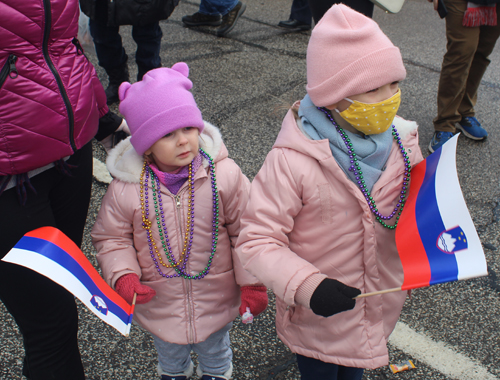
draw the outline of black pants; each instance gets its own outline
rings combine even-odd
[[[25,352],[23,374],[31,380],[77,380],[84,379],[84,373],[77,342],[78,316],[75,301],[73,295],[44,276],[21,266],[0,261],[0,299],[14,318],[23,336]],[[61,174],[55,167],[31,178],[31,182],[37,193],[35,194],[28,189],[26,206],[21,206],[18,200],[16,188],[11,188],[0,195],[0,258],[4,257],[25,233],[43,226],[57,227],[80,246],[82,239],[90,199],[92,179],[92,147],[90,142],[66,162],[77,167],[71,170],[72,176]]]
[[[297,361],[302,380],[362,380],[364,370],[360,368],[348,367],[320,361],[320,360],[304,356],[297,354]]]
[[[297,20],[306,24],[311,25],[312,23],[312,16],[308,0],[293,0],[291,8],[291,11],[289,19],[293,20]]]
[[[373,15],[374,4],[369,0],[343,0],[345,1],[337,0],[309,0],[309,3],[315,24],[316,25],[330,7],[334,4],[342,3],[363,14],[366,16],[371,18]]]
[[[127,62],[128,57],[122,44],[122,39],[118,29],[121,27],[111,27],[90,19],[90,30],[93,38],[97,56],[100,65],[108,72],[113,69],[123,65]],[[142,26],[132,26],[132,36],[137,46],[135,57],[139,72],[143,74],[152,69],[161,67],[161,59],[160,54],[162,35],[162,31],[159,22]],[[137,79],[142,80],[142,76]]]

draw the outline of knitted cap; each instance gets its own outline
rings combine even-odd
[[[312,31],[307,51],[307,91],[314,104],[319,107],[329,106],[347,97],[364,93],[390,83],[403,80],[406,74],[400,51],[381,30],[376,22],[343,4],[336,4],[331,7]]]
[[[197,127],[200,132],[205,128],[201,113],[197,106],[192,93],[188,90],[192,89],[192,82],[188,79],[189,69],[186,63],[180,62],[169,68],[160,68],[152,70],[145,74],[142,80],[133,84],[126,82],[122,83],[119,88],[119,95],[120,101],[119,110],[124,115],[131,132],[131,143],[139,155],[143,155],[154,143],[167,134],[184,127]]]

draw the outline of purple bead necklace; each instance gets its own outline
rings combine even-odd
[[[218,240],[219,218],[219,199],[216,180],[214,163],[212,159],[203,149],[199,149],[200,153],[209,163],[209,173],[211,177],[213,211],[212,230],[212,239],[211,252],[206,267],[196,275],[191,275],[187,273],[186,269],[193,241],[194,223],[194,174],[192,170],[192,162],[189,166],[188,183],[188,188],[190,193],[188,201],[188,212],[185,237],[184,240],[184,248],[177,261],[172,251],[165,222],[159,179],[145,161],[141,181],[141,202],[143,226],[147,231],[148,235],[148,242],[150,254],[157,270],[160,275],[166,278],[181,277],[194,280],[203,278],[209,273],[213,258],[216,251]],[[149,219],[149,207],[148,182],[151,175],[151,190],[159,233],[165,255],[169,261],[170,265],[164,263],[154,241],[151,230],[152,223]],[[175,269],[176,273],[168,275],[163,272],[160,265],[169,268]]]
[[[380,223],[385,227],[391,229],[395,229],[398,223],[406,201],[407,195],[408,184],[410,180],[411,170],[410,160],[404,148],[396,128],[392,124],[392,135],[398,144],[404,160],[405,168],[402,187],[398,201],[393,211],[387,216],[382,215],[377,208],[374,200],[366,186],[361,168],[353,148],[353,144],[345,131],[337,125],[329,111],[322,107],[316,107],[328,117],[337,131],[342,137],[348,151],[351,165],[348,170],[354,173],[358,185],[363,194],[364,195],[370,209]],[[394,225],[388,225],[385,221],[393,218],[397,213],[396,220]]]

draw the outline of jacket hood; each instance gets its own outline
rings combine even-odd
[[[122,141],[110,152],[106,161],[107,167],[110,173],[113,177],[125,182],[134,183],[139,183],[141,175],[144,160],[143,156],[139,155],[135,150],[130,142],[130,136]],[[204,120],[204,129],[199,138],[199,146],[209,155],[213,158],[214,163],[228,157],[228,151],[223,143],[221,134],[218,128]],[[203,158],[203,163],[204,167],[208,167],[208,162]]]
[[[289,148],[320,161],[331,158],[332,155],[328,140],[311,140],[302,130],[302,123],[295,110],[298,110],[300,102],[296,102],[288,112],[283,121],[281,129],[272,148]],[[418,128],[417,122],[412,121],[408,121],[398,116],[396,116],[393,122],[403,142],[410,132]]]

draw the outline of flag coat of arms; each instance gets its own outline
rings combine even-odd
[[[459,134],[457,134],[440,148],[412,169],[409,195],[396,230],[396,243],[404,271],[404,280],[401,290],[407,290],[452,281],[462,280],[487,275],[487,266],[482,246],[462,194],[456,169],[456,147]]]
[[[125,336],[129,334],[132,320],[134,307],[129,304],[105,282],[75,243],[59,230],[53,227],[42,227],[24,235],[2,260],[8,262],[26,267],[43,275],[67,289],[98,317],[116,329]]]

